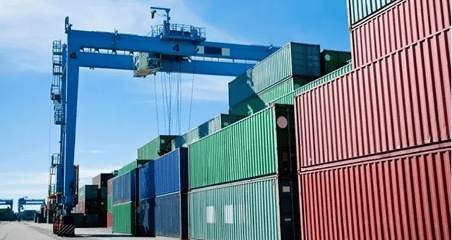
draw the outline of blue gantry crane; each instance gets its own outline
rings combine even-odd
[[[9,206],[10,214],[9,212],[9,217],[10,221],[12,220],[13,212],[13,200],[11,199],[0,199],[0,205],[5,205]]]
[[[55,193],[60,213],[64,215],[69,215],[75,203],[74,194],[76,190],[74,163],[74,156],[76,129],[79,71],[80,67],[132,70],[135,77],[143,77],[160,72],[172,73],[171,72],[212,75],[237,76],[249,69],[258,61],[263,59],[278,49],[272,46],[263,46],[210,42],[206,41],[206,30],[203,28],[180,24],[170,24],[169,8],[151,7],[151,17],[153,18],[157,11],[165,11],[166,18],[161,25],[153,26],[148,36],[122,34],[116,31],[112,33],[74,30],[67,16],[65,20],[65,31],[67,35],[67,45],[57,41],[53,41],[53,78],[51,90],[51,98],[54,103],[54,119],[56,124],[61,126],[60,137],[60,152],[52,156],[51,168],[56,169],[56,187],[49,186],[49,195]]]
[[[23,198],[19,198],[18,201],[18,218],[20,218],[21,214],[21,210],[23,210],[23,206],[28,205],[37,205],[42,206],[46,204],[45,199],[29,199],[25,197]]]

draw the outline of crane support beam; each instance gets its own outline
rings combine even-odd
[[[236,76],[241,74],[253,67],[253,64],[238,64],[230,62],[204,61],[192,60],[194,61],[182,61],[176,62],[168,60],[162,60],[162,69],[159,71],[169,73],[174,72],[211,75],[232,76]],[[80,67],[103,68],[112,69],[133,70],[133,63],[132,56],[128,55],[105,54],[99,53],[88,53],[80,52],[77,57],[77,61]]]
[[[245,45],[225,43],[209,42],[201,42],[197,44],[192,42],[182,41],[164,41],[157,37],[150,37],[126,34],[102,32],[97,32],[74,30],[68,30],[68,38],[72,39],[72,45],[75,51],[78,48],[88,48],[135,52],[147,52],[158,53],[163,55],[186,56],[211,57],[219,58],[260,61],[276,50],[277,48],[269,46]],[[176,45],[178,50],[174,50]],[[73,52],[69,52],[71,55]]]

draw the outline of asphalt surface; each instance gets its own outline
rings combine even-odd
[[[130,235],[114,233],[111,232],[111,229],[103,228],[75,228],[75,237],[71,238],[67,238],[59,237],[53,234],[53,224],[46,224],[42,223],[40,224],[32,222],[21,222],[0,222],[0,240],[43,240],[66,239],[77,239],[96,240],[100,239],[104,240],[109,239],[119,240],[142,239],[165,240],[171,240],[174,238],[154,237],[134,237]]]

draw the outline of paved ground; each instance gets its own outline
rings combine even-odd
[[[111,233],[111,229],[101,228],[76,228],[75,230],[76,238],[64,238],[56,236],[52,232],[52,224],[39,224],[32,222],[0,222],[0,240],[43,240],[66,239],[78,239],[95,240],[102,239],[104,240],[109,239],[120,240],[141,239],[164,240],[172,240],[172,238],[154,237],[156,238],[142,237],[133,237],[129,235],[113,233]]]

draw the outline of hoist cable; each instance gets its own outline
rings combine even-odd
[[[194,82],[195,78],[193,73],[192,76],[192,82],[190,102],[189,115],[188,127],[187,131],[189,131],[191,126],[191,122],[192,108],[193,100],[194,86]],[[196,71],[196,66],[194,62],[193,61],[194,71],[195,73]]]
[[[158,135],[160,135],[159,128],[159,122],[158,107],[157,96],[157,92],[156,88],[157,88],[156,80],[156,76],[154,73],[154,88],[155,104],[156,113],[157,121],[157,125]]]

